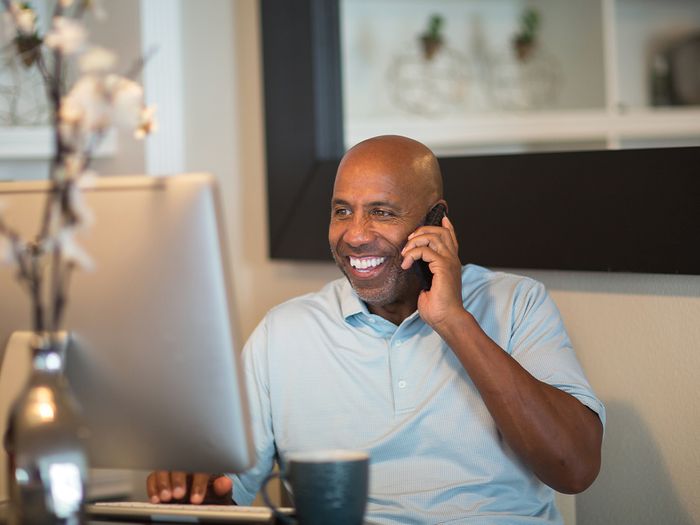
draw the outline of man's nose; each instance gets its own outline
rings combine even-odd
[[[370,222],[367,217],[358,216],[354,216],[344,236],[345,242],[352,246],[358,246],[369,243],[373,240],[374,236]]]

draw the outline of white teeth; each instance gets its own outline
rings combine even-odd
[[[361,258],[349,257],[350,263],[354,268],[363,270],[373,268],[381,264],[385,261],[386,257],[371,257]]]

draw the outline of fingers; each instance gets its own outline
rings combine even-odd
[[[204,503],[208,504],[225,505],[229,505],[233,504],[232,491],[233,487],[233,483],[231,479],[222,474],[214,474],[210,476],[209,481],[208,492]]]
[[[404,258],[401,264],[401,269],[407,270],[412,266],[415,261],[421,260],[429,264],[439,259],[440,256],[428,246],[421,246],[423,247],[414,248],[407,252],[403,253]],[[431,268],[431,271],[435,272]]]
[[[149,498],[153,503],[166,502],[170,501],[172,498],[172,489],[170,477],[170,472],[166,471],[157,471],[149,474],[147,478],[147,490]]]
[[[456,251],[458,252],[459,245],[457,240],[456,233],[454,229],[453,225],[450,220],[446,215],[442,221],[442,226],[449,231],[453,246],[454,246]]]
[[[441,232],[435,233],[432,228],[429,232],[425,230],[414,232],[400,253],[404,258],[401,264],[401,268],[405,270],[409,269],[412,265],[414,261],[421,260],[430,263],[441,257],[447,260],[452,259],[459,263],[458,249],[450,233],[444,228],[440,228]]]
[[[158,494],[158,491],[156,483],[156,472],[151,472],[148,476],[146,482],[147,492],[149,499],[152,503],[159,503],[160,501]]]
[[[449,220],[446,216],[443,220],[442,226],[424,226],[419,228],[408,236],[408,239],[403,251],[407,251],[415,247],[428,246],[435,252],[443,255],[452,254],[456,255],[458,252],[458,244],[454,228]]]
[[[214,480],[213,487],[215,492],[217,496],[223,496],[227,495],[231,493],[233,488],[233,483],[231,479],[226,476],[219,476]]]
[[[186,496],[187,490],[187,476],[185,472],[174,471],[170,473],[172,492],[172,499],[182,499]]]
[[[194,504],[199,504],[203,502],[207,492],[208,483],[210,475],[206,473],[195,473],[192,478],[192,485],[191,489],[190,502]]]
[[[177,471],[157,471],[149,474],[146,481],[148,497],[152,503],[166,503],[176,500],[181,500],[188,496],[188,485],[189,487],[189,503],[200,504],[204,502],[207,496],[207,492],[211,485],[210,492],[224,500],[230,499],[232,488],[232,482],[228,477],[221,475],[211,475],[204,473],[198,473],[191,475]]]

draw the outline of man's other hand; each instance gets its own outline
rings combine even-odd
[[[156,471],[150,473],[147,478],[147,490],[149,499],[153,503],[227,504],[233,504],[232,495],[232,480],[223,474],[208,474],[204,473],[188,474],[184,472],[168,471]]]

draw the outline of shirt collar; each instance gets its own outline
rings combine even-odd
[[[347,279],[348,278],[344,278],[340,291],[340,305],[343,318],[346,320],[358,314],[371,315],[365,303],[357,295]]]
[[[368,309],[366,303],[360,299],[346,277],[344,278],[340,291],[340,307],[343,318],[347,321],[356,316],[367,318],[374,316]],[[417,311],[415,311],[401,324],[408,324],[412,322],[417,318],[420,319]]]

